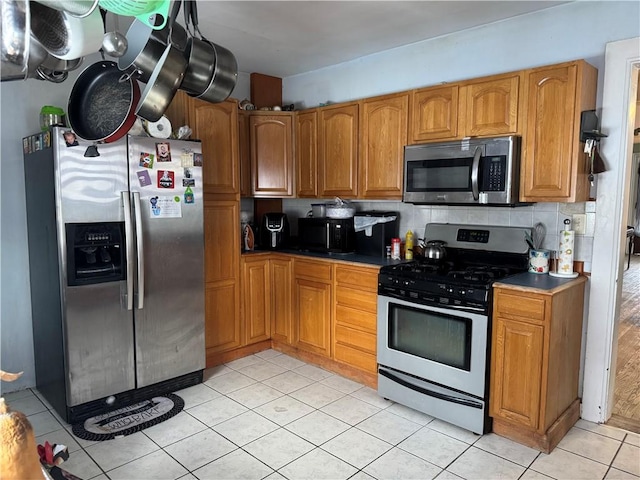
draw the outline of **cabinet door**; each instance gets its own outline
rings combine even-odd
[[[411,100],[409,130],[409,144],[421,143],[436,140],[452,139],[457,137],[458,129],[458,102],[459,88],[456,84],[439,87],[429,87],[412,92]]]
[[[520,74],[514,74],[501,78],[467,84],[461,90],[466,104],[464,120],[464,136],[486,136],[515,134],[519,132],[518,118],[519,108],[519,90],[522,82]]]
[[[252,194],[257,197],[285,197],[293,195],[293,181],[292,132],[293,124],[291,115],[251,115],[249,123],[250,127],[251,155],[252,183]]]
[[[521,167],[521,198],[525,201],[565,201],[570,200],[579,201],[587,198],[576,199],[571,198],[576,188],[578,164],[580,160],[585,163],[583,155],[573,149],[579,146],[574,131],[576,124],[576,105],[577,65],[565,65],[543,69],[534,69],[527,74],[527,127],[523,148],[523,157]]]
[[[348,198],[355,198],[357,194],[358,140],[358,102],[351,103],[322,108],[319,112],[319,170],[318,185],[320,197],[333,197],[338,196]]]
[[[407,142],[407,133],[409,93],[368,99],[362,102],[360,123],[359,198],[393,199],[402,200],[403,176],[403,161],[404,147]]]
[[[331,353],[330,331],[331,319],[331,284],[306,278],[295,277],[295,316],[297,323],[295,344],[298,348],[329,357]]]
[[[273,340],[289,344],[293,342],[292,323],[292,309],[293,305],[292,282],[292,268],[293,260],[285,258],[272,258],[270,262],[271,328],[271,336]]]
[[[520,321],[498,317],[494,319],[493,334],[490,414],[525,426],[534,430],[538,428],[540,403],[543,356],[544,326],[531,324]]]
[[[296,117],[296,141],[295,139],[297,183],[296,181],[297,196],[301,198],[313,198],[317,197],[317,175],[318,171],[317,160],[318,141],[317,137],[318,119],[318,110],[308,111],[309,112],[298,113]]]
[[[194,130],[193,137],[202,141],[203,164],[203,180],[205,193],[238,195],[239,191],[238,138],[237,132],[238,124],[237,114],[238,109],[236,100],[228,100],[224,102],[214,104],[195,99],[190,114]]]
[[[242,294],[244,298],[243,305],[244,329],[244,344],[250,344],[269,339],[271,323],[270,318],[270,293],[269,270],[269,261],[266,257],[259,259],[249,259],[243,256],[242,267]]]
[[[238,149],[240,169],[240,195],[243,197],[249,197],[252,195],[251,188],[251,158],[250,151],[249,128],[249,114],[242,112],[238,112],[238,135],[239,149]]]
[[[239,281],[239,244],[240,240],[239,209],[237,201],[215,201],[205,200],[204,209],[205,265],[205,333],[207,352],[211,353],[239,347],[241,343],[240,328],[240,302],[238,285]]]

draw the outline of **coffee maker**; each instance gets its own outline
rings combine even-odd
[[[278,212],[274,212],[270,213],[265,213],[263,216],[260,232],[260,244],[263,249],[278,249],[283,248],[288,245],[289,237],[289,223],[286,214]]]

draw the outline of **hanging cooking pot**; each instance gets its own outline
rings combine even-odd
[[[69,99],[67,111],[70,126],[78,136],[86,140],[112,142],[117,140],[126,134],[133,125],[136,118],[134,112],[140,97],[140,91],[137,81],[129,77],[121,78],[122,75],[115,62],[102,60],[91,65],[81,72],[73,86]]]
[[[423,249],[423,257],[433,260],[443,260],[446,256],[446,250],[444,246],[446,242],[439,240],[432,240],[428,241]]]
[[[157,122],[162,117],[175,95],[182,82],[187,65],[187,62],[182,52],[169,43],[155,68],[142,94],[136,110],[135,114],[151,122]]]
[[[183,88],[190,96],[213,103],[221,102],[227,99],[235,87],[237,80],[237,63],[233,54],[227,49],[207,40],[199,30],[198,22],[197,3],[193,0],[184,0],[185,23],[189,32],[189,22],[193,28],[193,33],[188,48],[188,67]],[[195,37],[196,32],[200,36],[200,40]]]
[[[77,17],[65,11],[57,10],[36,2],[31,2],[31,31],[47,51],[54,56],[66,60],[73,60],[98,51],[102,43],[104,28],[100,10],[96,8],[88,16],[81,18]]]

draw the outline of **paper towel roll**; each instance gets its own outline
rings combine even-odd
[[[157,122],[153,122],[145,121],[143,123],[148,134],[152,137],[157,138],[161,138],[165,139],[170,137],[172,132],[172,127],[170,122],[166,116],[162,116]]]
[[[573,272],[574,242],[575,242],[575,232],[572,230],[562,230],[560,233],[560,239],[557,263],[557,272],[553,274],[553,276],[568,277],[573,277],[578,275]]]

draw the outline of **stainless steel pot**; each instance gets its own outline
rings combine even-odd
[[[30,15],[29,2],[13,0],[2,0],[2,30],[1,53],[1,77],[3,81],[8,80],[24,79],[27,78],[29,68],[28,63],[30,52]]]
[[[446,249],[444,246],[446,242],[439,240],[431,240],[426,242],[426,244],[423,249],[423,257],[433,260],[443,260],[446,256]]]
[[[227,99],[235,87],[237,80],[237,63],[235,57],[229,50],[214,43],[210,43],[214,50],[214,54],[213,58],[214,64],[214,69],[209,84],[204,92],[199,95],[190,95],[203,100],[213,103],[218,103]]]
[[[193,95],[200,95],[204,93],[208,87],[211,81],[215,66],[215,51],[212,45],[207,41],[202,40],[195,37],[189,37],[185,53],[188,60],[188,64],[182,84],[180,88]]]
[[[322,218],[326,217],[326,204],[322,203],[318,204],[311,204],[311,209],[312,207],[311,213],[312,217],[317,218]]]
[[[182,82],[187,66],[187,62],[181,51],[171,45],[168,45],[156,66],[142,94],[137,108],[135,114],[140,117],[151,122],[156,122],[162,117],[175,95]]]
[[[166,48],[165,44],[152,35],[154,31],[151,27],[143,23],[138,20],[134,20],[126,34],[126,38],[128,46],[125,54],[118,58],[117,63],[119,69],[128,73],[136,75],[138,79],[144,83],[148,83],[151,76],[159,60],[162,56]]]

